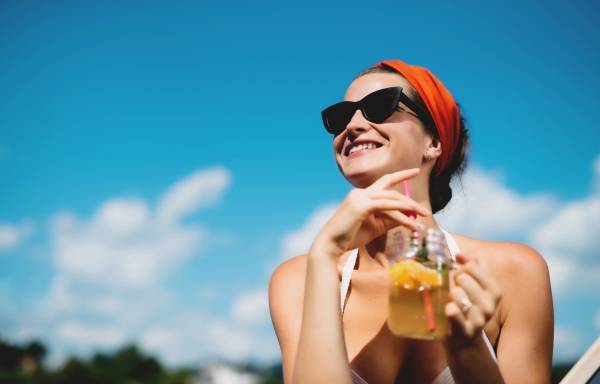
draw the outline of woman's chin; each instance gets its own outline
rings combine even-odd
[[[344,173],[344,176],[348,182],[352,185],[357,188],[366,188],[372,184],[388,172],[386,172],[380,169],[354,169]]]
[[[343,158],[337,163],[347,181],[354,186],[360,188],[364,188],[370,185],[384,175],[390,173],[397,171],[397,167],[398,163],[397,159],[391,159],[383,148],[357,151],[349,156]]]
[[[341,171],[342,172],[346,180],[352,185],[357,188],[365,188],[369,186],[386,174],[388,174],[415,167],[407,167],[403,168],[399,166],[381,166],[379,167],[349,167]]]

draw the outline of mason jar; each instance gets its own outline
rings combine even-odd
[[[452,268],[452,262],[446,255],[446,240],[442,231],[430,228],[421,231],[413,232],[406,228],[400,228],[392,237],[392,255],[389,260],[389,304],[388,327],[395,336],[422,339],[443,339],[448,333],[449,324],[445,314],[445,307],[449,300],[449,273]]]

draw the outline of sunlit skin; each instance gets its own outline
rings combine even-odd
[[[282,264],[273,274],[269,291],[271,315],[281,348],[285,383],[352,383],[351,368],[370,384],[399,382],[430,384],[445,367],[449,366],[456,383],[548,383],[550,378],[553,330],[552,300],[546,263],[537,252],[521,244],[483,241],[453,234],[462,252],[457,258],[462,267],[454,274],[450,301],[445,310],[453,331],[444,340],[426,341],[397,338],[387,330],[388,282],[387,269],[391,234],[401,226],[415,228],[420,225],[439,228],[431,212],[428,190],[429,175],[442,152],[440,143],[424,130],[419,120],[408,110],[396,112],[385,122],[378,124],[368,122],[358,110],[345,131],[333,139],[333,150],[336,162],[344,177],[355,187],[344,200],[336,212],[315,238],[307,255],[301,255]],[[343,100],[356,101],[379,89],[395,86],[409,87],[405,79],[394,74],[370,74],[352,81]],[[343,318],[339,306],[341,271],[353,248],[360,249]],[[348,156],[348,147],[361,142],[377,143],[377,148],[358,151]],[[481,329],[497,349],[498,364],[494,361],[483,340]],[[409,180],[413,199],[408,199],[401,192],[402,180]],[[462,313],[459,302],[467,297],[474,303],[467,313]],[[407,218],[412,212],[417,214],[416,222]],[[432,159],[427,162],[424,155],[428,150]]]

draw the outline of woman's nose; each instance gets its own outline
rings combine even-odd
[[[364,117],[360,109],[357,109],[351,120],[348,124],[346,128],[349,135],[357,136],[371,129],[371,125]]]

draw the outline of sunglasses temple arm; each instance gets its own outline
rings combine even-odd
[[[437,126],[436,126],[435,122],[428,111],[425,111],[407,96],[401,92],[399,101],[401,102],[411,110],[417,114],[417,116],[427,121],[433,127],[437,130]]]

